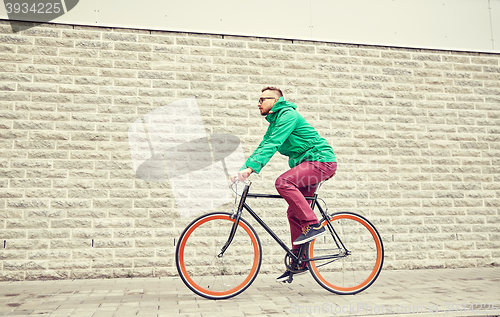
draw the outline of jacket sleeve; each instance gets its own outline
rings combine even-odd
[[[292,110],[287,110],[280,114],[271,130],[268,130],[262,141],[254,152],[247,160],[241,170],[249,167],[257,173],[264,167],[280,147],[290,135],[296,127],[297,119],[296,112]]]

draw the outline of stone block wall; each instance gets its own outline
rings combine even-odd
[[[196,98],[207,133],[231,134],[240,138],[246,157],[257,147],[268,125],[257,110],[257,99],[263,86],[276,86],[282,89],[287,99],[296,103],[299,111],[334,148],[339,162],[337,176],[324,184],[321,194],[331,211],[352,211],[364,215],[375,224],[383,237],[386,250],[385,269],[402,269],[489,266],[500,264],[500,55],[493,54],[384,47],[260,38],[49,24],[42,24],[18,33],[12,33],[9,21],[0,21],[0,280],[88,278],[175,275],[174,253],[176,241],[183,229],[193,218],[180,218],[169,182],[149,182],[137,178],[133,169],[127,133],[131,124],[146,113],[177,100]],[[252,205],[286,242],[288,234],[284,203],[276,201],[255,200]],[[286,159],[277,154],[258,176],[253,177],[252,192],[274,193],[274,179],[288,168]],[[259,228],[264,248],[262,272],[282,272],[283,251]],[[231,209],[230,204],[219,209]]]

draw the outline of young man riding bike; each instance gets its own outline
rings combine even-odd
[[[265,117],[269,125],[261,143],[248,159],[238,173],[239,180],[246,180],[251,173],[259,173],[276,152],[289,157],[289,165],[291,169],[277,178],[275,185],[278,192],[287,202],[289,206],[287,212],[291,235],[292,251],[298,255],[300,245],[309,242],[326,233],[325,229],[319,222],[305,197],[313,195],[318,184],[334,175],[337,167],[336,158],[332,147],[318,133],[296,110],[296,105],[285,100],[280,89],[273,87],[267,87],[262,90],[258,105],[261,115]],[[277,281],[286,281],[292,272],[287,271],[277,278]],[[305,263],[301,268],[300,274],[309,271]]]

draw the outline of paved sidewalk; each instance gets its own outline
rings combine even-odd
[[[383,271],[377,281],[367,290],[357,295],[345,296],[336,295],[328,292],[319,286],[310,275],[297,276],[292,284],[281,284],[274,281],[275,275],[260,275],[248,290],[233,299],[217,301],[208,300],[191,293],[178,277],[163,278],[106,279],[96,280],[0,282],[0,316],[103,317],[124,317],[133,316],[156,317],[179,316],[364,316],[386,315],[401,316],[500,316],[500,268],[471,268],[469,269],[445,269],[402,271]],[[460,312],[462,305],[467,305],[470,311]]]

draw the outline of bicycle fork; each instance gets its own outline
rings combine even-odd
[[[219,252],[218,256],[220,259],[224,254],[233,240],[236,233],[239,222],[241,216],[241,212],[237,212],[236,217],[235,215],[235,220],[233,224],[227,241],[222,248],[220,254]]]
[[[237,230],[241,216],[245,200],[249,190],[250,185],[245,185],[237,210],[235,211],[231,217],[231,219],[235,219],[235,220],[232,226],[228,239],[224,245],[221,249],[221,252],[217,255],[220,259],[224,254],[233,240]]]

